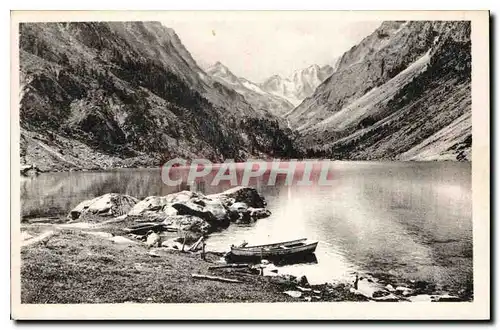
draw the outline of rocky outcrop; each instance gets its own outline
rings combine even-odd
[[[179,212],[171,206],[176,203],[188,202],[192,198],[197,198],[202,195],[189,191],[182,191],[177,193],[171,194],[164,196],[150,196],[138,202],[128,213],[128,217],[135,217],[139,220],[140,219],[146,221],[158,221],[160,222],[164,220],[166,216],[176,215]]]
[[[264,199],[254,188],[244,187],[236,187],[219,194],[206,196],[200,193],[188,191],[183,191],[163,196],[150,196],[140,201],[133,197],[127,195],[113,194],[108,194],[82,202],[69,213],[68,218],[72,221],[100,221],[107,220],[111,217],[116,217],[117,221],[125,221],[129,226],[126,231],[130,233],[144,235],[147,231],[159,232],[167,230],[175,231],[179,230],[190,239],[195,239],[204,234],[228,227],[231,222],[249,222],[266,217],[272,214],[265,207],[266,203]],[[130,222],[136,223],[130,227]]]
[[[113,193],[109,193],[90,200],[84,201],[79,204],[69,212],[68,219],[74,221],[78,220],[79,221],[98,221],[106,218],[122,216],[128,213],[139,200],[130,196]]]
[[[261,208],[265,207],[267,203],[263,197],[254,188],[238,186],[227,190],[223,192],[218,194],[209,195],[206,197],[213,199],[220,199],[228,207],[235,203],[244,203],[249,207],[257,208]],[[242,206],[241,204],[237,206]]]

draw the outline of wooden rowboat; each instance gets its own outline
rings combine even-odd
[[[308,242],[306,238],[301,239],[262,245],[238,247],[232,246],[229,256],[232,259],[271,259],[269,260],[278,259],[291,258],[303,255],[314,253],[318,243],[317,241],[312,242]]]

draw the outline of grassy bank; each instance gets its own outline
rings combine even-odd
[[[450,296],[443,292],[436,291],[432,283],[408,283],[409,288],[403,287],[403,292],[396,293],[385,285],[392,284],[397,290],[399,285],[406,285],[382,274],[366,279],[360,276],[359,290],[353,290],[352,284],[332,284],[310,285],[288,275],[261,276],[253,268],[233,268],[211,269],[209,267],[223,265],[222,253],[208,250],[206,260],[202,259],[200,253],[192,253],[166,248],[148,248],[144,242],[124,234],[122,229],[134,221],[128,220],[99,223],[80,223],[62,224],[55,219],[53,223],[32,222],[22,224],[23,240],[21,254],[21,303],[187,303],[228,302],[284,302],[325,301],[423,301],[472,301],[472,290],[467,290],[457,296]],[[192,278],[192,274],[216,276],[239,281],[239,284]],[[374,288],[363,288],[363,283],[372,285],[372,280],[377,282],[378,292],[366,293]],[[301,294],[297,297],[292,297],[284,293],[290,290]],[[177,233],[169,233],[164,239],[174,238]],[[412,291],[407,296],[405,290]]]
[[[22,303],[122,303],[126,302],[149,303],[254,302],[304,301],[303,298],[292,298],[282,292],[288,289],[295,289],[296,283],[280,276],[274,277],[260,276],[250,272],[225,269],[208,270],[208,266],[219,265],[220,253],[208,253],[205,261],[198,253],[185,253],[173,250],[161,250],[161,256],[152,256],[147,253],[151,251],[142,242],[133,240],[117,243],[98,235],[103,233],[90,229],[71,229],[46,225],[34,224],[24,226],[23,230],[33,234],[38,234],[49,229],[54,231],[54,235],[40,242],[22,248],[21,289]],[[322,300],[359,300],[360,298],[350,293],[346,286],[322,290]],[[191,278],[193,273],[211,275],[240,280],[242,283],[229,283]]]

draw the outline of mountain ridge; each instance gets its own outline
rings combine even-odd
[[[297,153],[291,140],[293,133],[284,131],[276,120],[254,109],[240,94],[212,79],[199,67],[173,30],[157,22],[73,22],[69,23],[21,23],[20,28],[20,87],[21,161],[25,164],[35,164],[42,170],[60,170],[90,168],[156,166],[173,157],[196,158],[202,157],[215,161],[227,159],[244,160],[249,157],[290,156]]]
[[[472,139],[471,126],[471,54],[470,23],[462,21],[387,21],[335,61],[334,67],[314,65],[296,71],[289,79],[274,75],[261,84],[236,76],[220,62],[205,71],[199,67],[174,30],[155,22],[21,23],[20,28],[20,88],[21,160],[23,164],[35,164],[44,171],[69,169],[156,166],[173,157],[194,158],[202,157],[219,162],[229,159],[243,161],[249,158],[321,158],[356,160],[386,159],[391,160],[470,160]]]
[[[443,159],[465,160],[470,159],[471,143],[470,116],[465,115],[471,112],[470,77],[470,23],[463,21],[401,21],[397,22],[385,22],[375,31],[345,53],[340,59],[337,70],[318,87],[314,93],[286,116],[292,127],[298,129],[302,136],[302,143],[311,147],[307,153],[342,159],[438,160]],[[435,154],[431,153],[432,146],[427,142],[425,155],[417,153],[418,146],[431,140],[435,143]],[[461,128],[461,133],[455,136],[445,128],[451,125]],[[459,118],[464,118],[459,127],[453,122]]]
[[[265,80],[259,86],[265,91],[286,99],[296,106],[300,104],[303,99],[311,95],[317,86],[321,84],[326,78],[334,72],[334,68],[327,64],[320,67],[318,64],[312,64],[305,68],[294,71],[290,77],[282,77],[279,75],[275,74]]]
[[[226,66],[219,61],[217,61],[213,66],[209,67],[206,71],[208,75],[225,86],[234,90],[243,96],[248,103],[257,111],[261,111],[264,116],[267,113],[280,117],[292,110],[294,105],[284,98],[267,92],[261,89],[258,85],[247,79],[242,77],[238,77]]]

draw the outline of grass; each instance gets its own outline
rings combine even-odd
[[[92,234],[96,231],[105,231],[114,235],[123,235],[123,229],[134,222],[126,221],[112,222],[96,227],[72,228],[64,227],[56,223],[35,223],[22,225],[22,230],[36,236],[50,230],[56,233],[52,236],[30,246],[21,247],[21,302],[26,304],[105,303],[188,303],[233,302],[271,302],[304,301],[304,296],[314,296],[314,301],[367,301],[366,297],[350,292],[351,284],[342,284],[302,285],[321,292],[316,294],[306,294],[300,298],[293,298],[283,293],[286,290],[297,290],[297,279],[286,275],[270,277],[257,275],[250,269],[218,269],[208,270],[209,266],[218,265],[222,254],[218,252],[208,252],[205,261],[201,258],[200,254],[161,249],[157,256],[150,256],[148,247],[141,241],[133,239],[124,243],[115,243],[109,237]],[[238,280],[242,283],[229,283],[191,278],[193,273],[219,276]],[[409,286],[414,287],[418,294],[434,294],[435,289],[427,283],[414,283]],[[381,283],[398,283],[385,274],[375,274]],[[472,298],[471,290],[459,294],[461,300],[469,302]],[[177,233],[170,233],[174,238]]]
[[[208,272],[208,266],[213,265],[221,256],[209,253],[205,262],[200,255],[171,251],[160,257],[153,257],[147,254],[148,248],[141,244],[117,244],[105,239],[75,230],[62,230],[51,237],[48,241],[23,248],[21,254],[22,259],[21,276],[22,283],[21,296],[22,303],[121,303],[125,302],[154,303],[238,302],[259,302],[294,301],[282,292],[282,284],[275,284],[271,278],[227,271]],[[211,274],[240,279],[244,282],[239,284],[202,280],[196,280],[191,277],[191,273]]]

